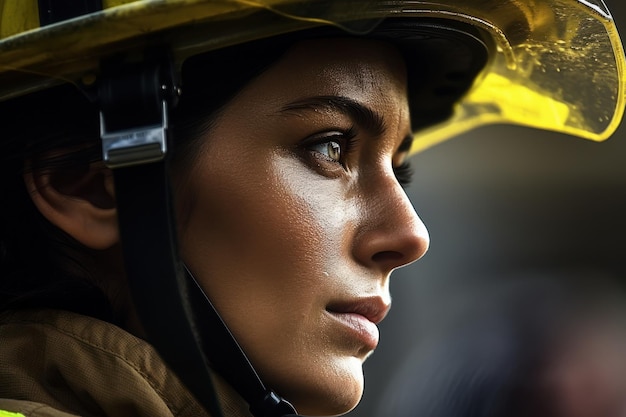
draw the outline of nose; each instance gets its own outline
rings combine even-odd
[[[384,273],[388,273],[395,269],[413,262],[420,258],[426,253],[430,241],[427,229],[415,210],[404,190],[398,183],[396,177],[392,174],[387,176],[374,187],[370,187],[370,192],[364,195],[361,221],[354,243],[353,249],[355,258],[362,264],[379,270]]]

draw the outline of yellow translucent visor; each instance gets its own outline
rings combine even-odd
[[[179,63],[191,55],[320,25],[335,25],[352,34],[366,33],[382,19],[400,17],[449,19],[471,24],[490,36],[495,47],[488,63],[469,91],[456,105],[452,116],[446,121],[416,133],[415,152],[481,125],[497,123],[513,124],[560,132],[598,141],[606,139],[614,132],[621,120],[624,109],[624,51],[611,14],[601,0],[441,0],[419,1],[319,0],[103,0],[104,10],[39,28],[37,0],[0,0],[0,101],[63,82],[80,83],[96,80],[101,59],[117,52],[143,48],[152,44],[168,44]]]

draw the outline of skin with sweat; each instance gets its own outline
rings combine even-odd
[[[292,402],[301,414],[331,415],[349,412],[359,401],[363,388],[362,364],[379,342],[375,324],[384,318],[390,304],[389,277],[392,270],[420,258],[428,248],[428,235],[397,179],[394,170],[403,163],[410,134],[405,67],[401,55],[390,45],[373,41],[349,39],[303,41],[293,47],[275,64],[245,87],[221,112],[205,138],[187,176],[177,184],[182,257],[205,290],[267,385]]]

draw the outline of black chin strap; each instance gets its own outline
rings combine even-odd
[[[296,416],[296,412],[293,406],[274,392],[266,388],[247,357],[222,319],[189,270],[187,274],[196,290],[190,291],[190,299],[194,308],[194,316],[200,329],[211,329],[211,332],[199,332],[201,337],[204,336],[203,341],[204,350],[208,357],[219,359],[212,363],[213,367],[248,401],[252,415],[259,417],[281,417]]]
[[[176,87],[167,61],[155,61],[148,64],[122,66],[101,82],[99,96],[101,108],[101,130],[104,162],[113,170],[121,240],[129,284],[136,310],[149,340],[203,406],[215,417],[223,417],[211,377],[209,363],[249,403],[252,414],[257,417],[296,417],[297,413],[292,405],[265,387],[244,353],[196,281],[179,260],[177,239],[167,165],[167,116],[170,103],[174,102]]]
[[[222,417],[207,362],[202,352],[190,320],[190,309],[185,297],[188,291],[187,280],[176,258],[175,246],[169,240],[175,237],[173,224],[169,222],[168,190],[165,165],[164,161],[144,165],[114,169],[114,175],[119,222],[127,275],[134,303],[148,339],[203,406],[214,416]]]

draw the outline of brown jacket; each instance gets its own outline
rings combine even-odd
[[[11,311],[0,314],[0,417],[17,413],[30,417],[70,417],[75,416],[124,417],[210,417],[163,362],[153,348],[146,342],[109,323],[68,312],[54,310]],[[231,388],[215,377],[224,417],[248,417],[247,405]]]

